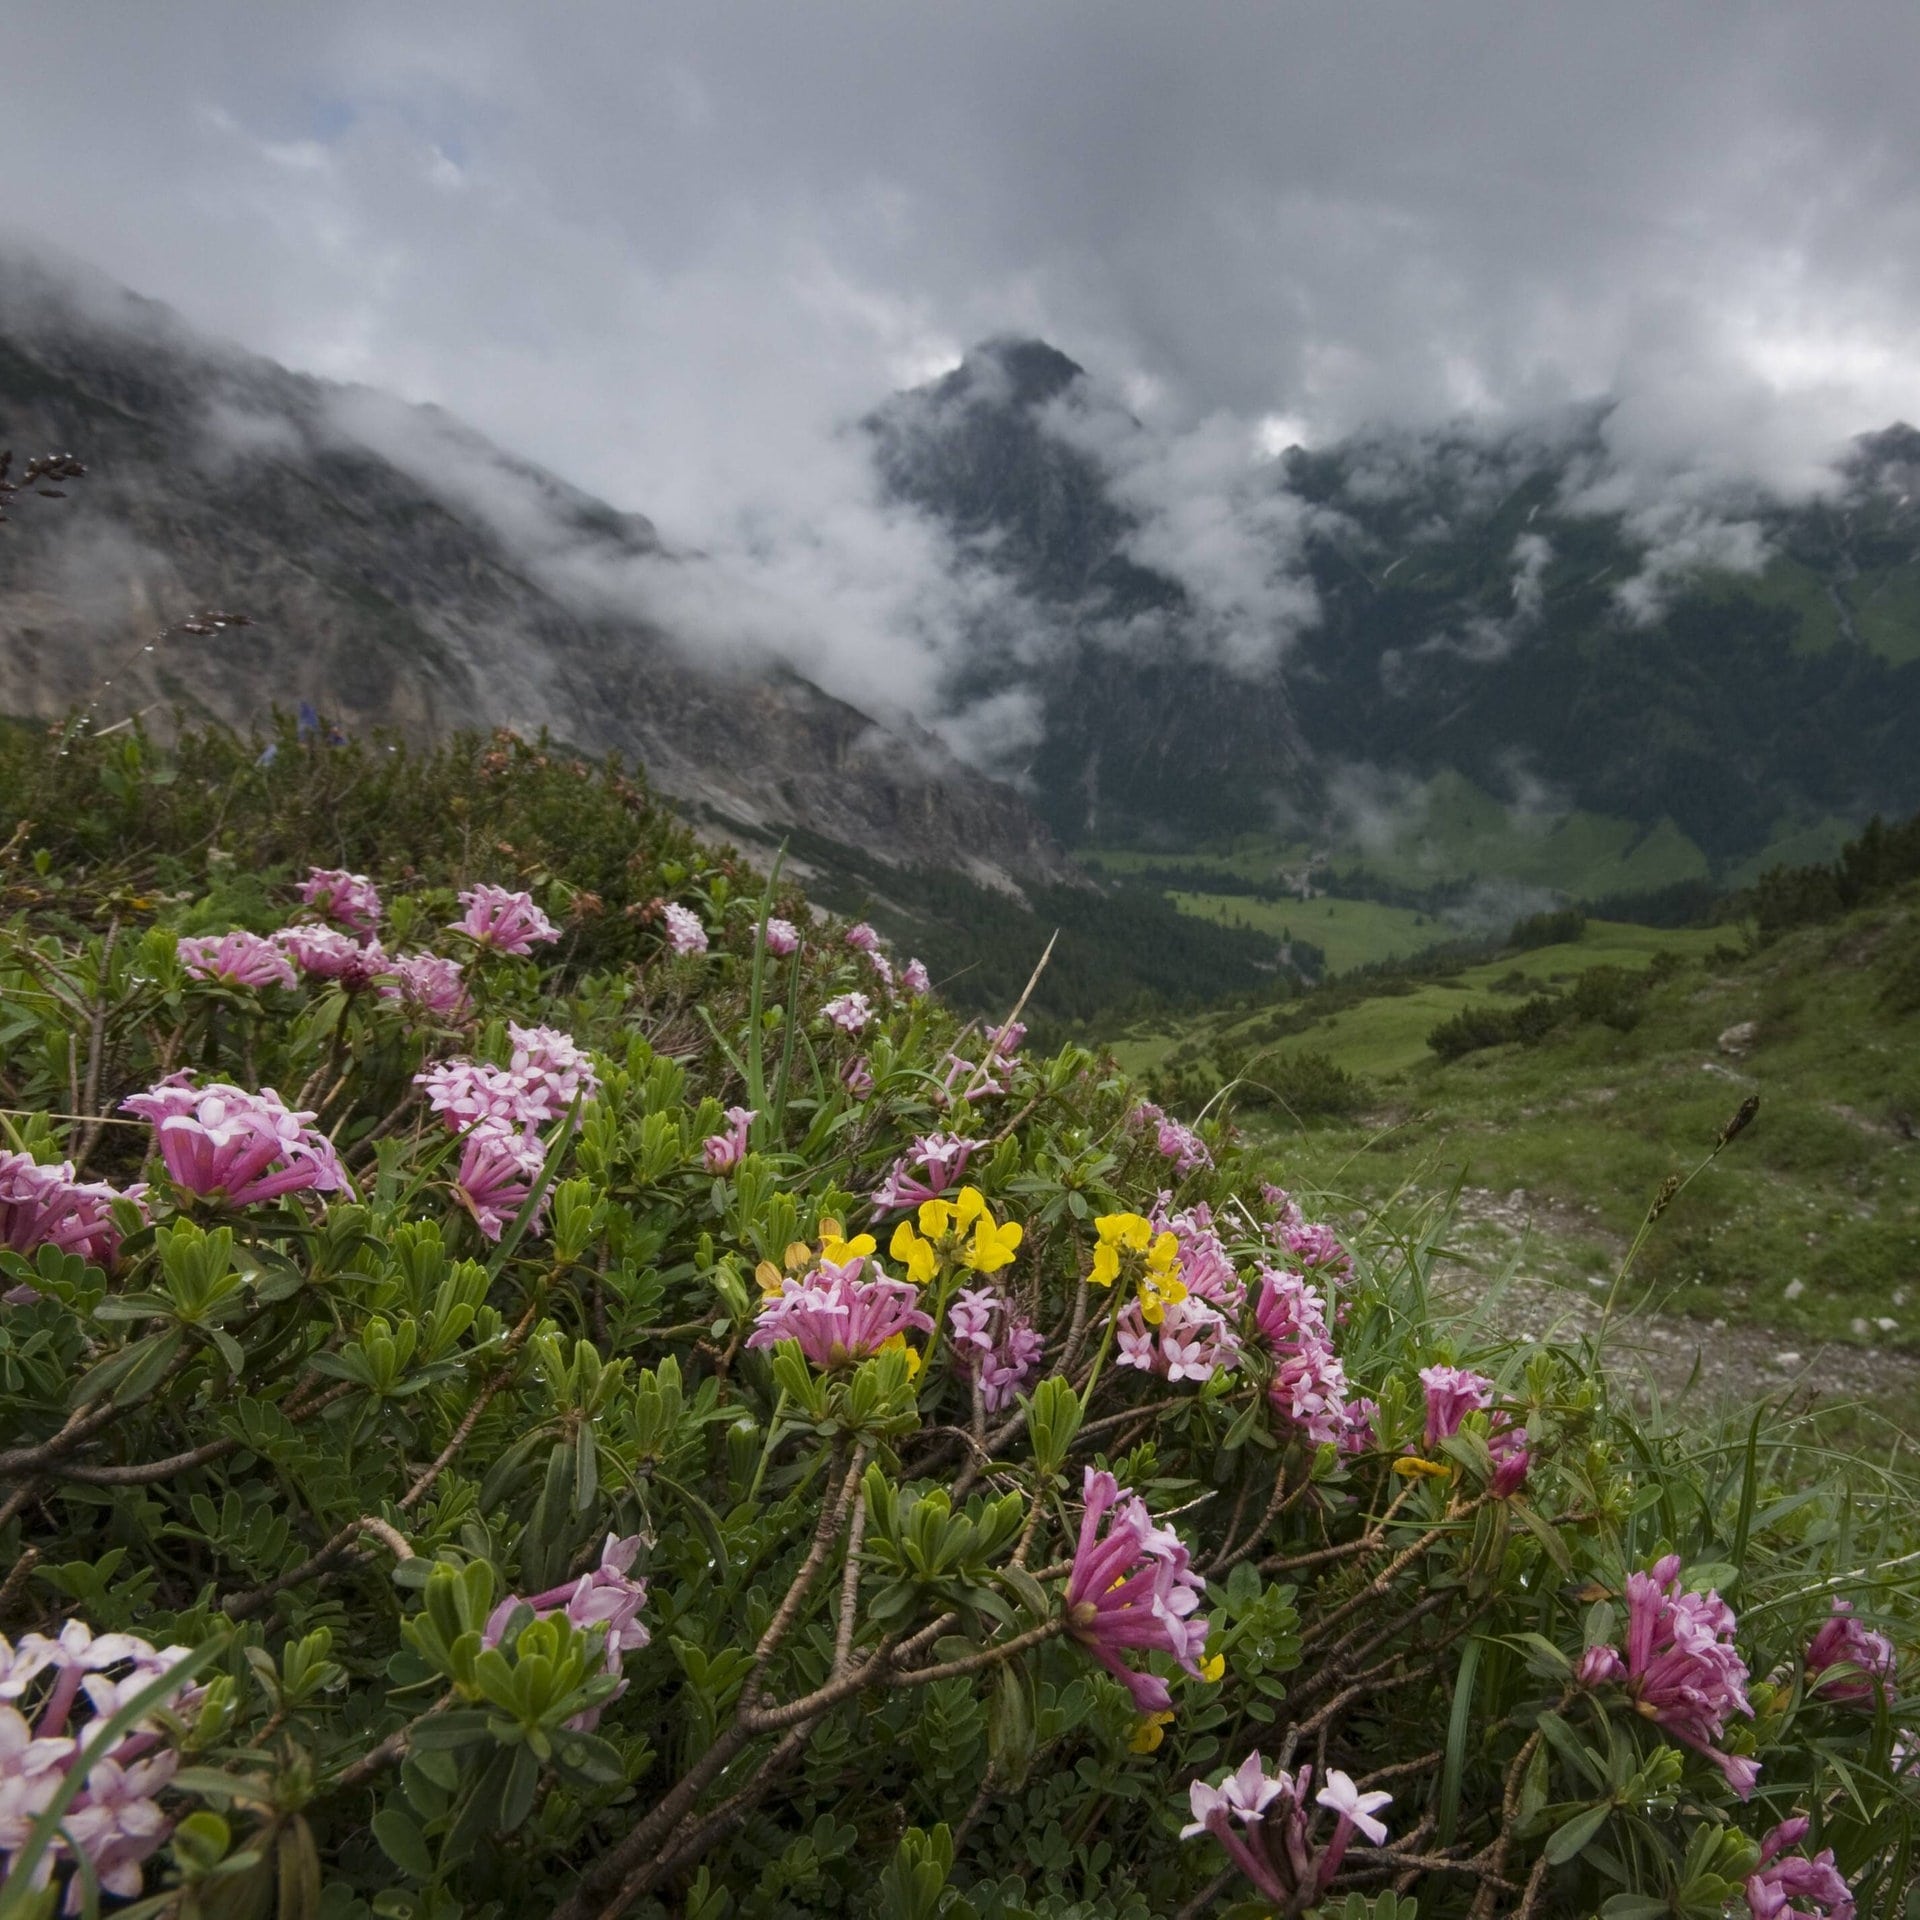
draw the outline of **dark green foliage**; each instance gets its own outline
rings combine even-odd
[[[1796,926],[1826,922],[1880,898],[1905,881],[1920,877],[1920,813],[1890,827],[1876,815],[1859,837],[1846,845],[1832,864],[1771,868],[1751,887],[1743,903],[1765,936]]]
[[[1577,942],[1585,931],[1586,915],[1578,909],[1569,907],[1530,915],[1515,922],[1507,937],[1506,946],[1511,950],[1526,951],[1549,946]]]
[[[1629,1031],[1639,1022],[1654,969],[1634,971],[1612,965],[1585,969],[1565,993],[1535,994],[1511,1008],[1477,1004],[1438,1024],[1427,1035],[1427,1045],[1443,1060],[1453,1060],[1478,1050],[1509,1043],[1535,1045],[1558,1028],[1597,1022],[1619,1032]]]

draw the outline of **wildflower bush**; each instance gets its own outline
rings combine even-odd
[[[272,743],[11,739],[0,759],[0,1104],[0,1853],[0,1916],[113,1906],[183,1916],[867,1916],[1352,1915],[1906,1913],[1915,1822],[1909,1627],[1920,1540],[1904,1459],[1831,1456],[1777,1409],[1707,1432],[1634,1418],[1586,1353],[1440,1315],[1425,1285],[1444,1222],[1428,1216],[1335,1226],[1244,1162],[1220,1127],[1170,1120],[1086,1050],[1031,1057],[1016,1018],[961,1026],[912,962],[687,838],[629,776],[515,742],[460,742],[423,761],[288,732]]]

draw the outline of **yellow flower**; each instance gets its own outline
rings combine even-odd
[[[1117,1213],[1098,1217],[1096,1221],[1097,1239],[1089,1280],[1096,1285],[1109,1286],[1118,1278],[1122,1250],[1146,1252],[1152,1239],[1151,1223],[1139,1214]]]
[[[1449,1477],[1450,1467],[1412,1455],[1406,1455],[1395,1460],[1392,1471],[1397,1475],[1405,1478],[1423,1477]]]
[[[1129,1750],[1136,1754],[1146,1754],[1154,1752],[1163,1744],[1165,1727],[1173,1722],[1175,1715],[1171,1712],[1160,1712],[1142,1718],[1137,1724],[1128,1742]]]
[[[937,1269],[937,1257],[933,1246],[914,1232],[910,1223],[903,1219],[896,1227],[890,1242],[889,1250],[893,1258],[903,1263],[907,1278],[917,1285],[923,1285],[934,1279]]]
[[[814,1261],[813,1249],[806,1242],[796,1241],[788,1244],[783,1254],[784,1264],[788,1271],[798,1273],[811,1267]]]
[[[1224,1655],[1216,1654],[1203,1662],[1200,1669],[1201,1678],[1209,1684],[1218,1683],[1224,1675],[1225,1665]]]
[[[767,1260],[761,1260],[755,1267],[755,1276],[762,1294],[771,1296],[780,1294],[784,1283],[784,1277],[780,1269]]]
[[[992,1273],[1011,1263],[1023,1239],[1023,1228],[1018,1222],[1010,1221],[996,1227],[990,1214],[984,1211],[976,1218],[971,1246],[961,1255],[964,1264],[980,1274]]]
[[[1176,1273],[1178,1264],[1178,1239],[1168,1230],[1158,1235],[1147,1252],[1147,1269],[1150,1276],[1159,1277]],[[1184,1289],[1178,1297],[1185,1298]]]
[[[902,1333],[896,1333],[880,1344],[877,1352],[899,1351],[906,1355],[909,1380],[916,1378],[922,1367],[922,1356],[918,1350],[910,1346]]]
[[[821,1260],[837,1267],[847,1265],[852,1259],[871,1255],[876,1251],[877,1243],[872,1234],[861,1234],[850,1240],[841,1237],[837,1222],[822,1221]]]

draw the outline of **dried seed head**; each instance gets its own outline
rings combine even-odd
[[[1757,1114],[1760,1103],[1759,1094],[1753,1094],[1746,1097],[1737,1111],[1722,1129],[1718,1137],[1720,1146],[1728,1144],[1750,1125]]]

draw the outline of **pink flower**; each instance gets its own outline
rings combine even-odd
[[[413,1077],[416,1084],[425,1088],[431,1110],[442,1114],[449,1128],[457,1133],[487,1121],[515,1128],[543,1124],[553,1116],[545,1083],[532,1084],[509,1069],[462,1059],[436,1063]]]
[[[867,1056],[863,1054],[850,1058],[840,1073],[842,1081],[854,1099],[863,1101],[872,1095],[875,1083]]]
[[[1025,1025],[1017,1021],[1010,1021],[991,1035],[990,1053],[992,1057],[1004,1061],[1012,1061],[1022,1045],[1028,1031]]]
[[[896,988],[892,965],[885,954],[876,949],[869,952],[866,957],[876,976],[879,985],[889,998],[895,994]]]
[[[1208,1629],[1206,1621],[1188,1618],[1199,1605],[1205,1582],[1191,1569],[1187,1549],[1173,1530],[1157,1526],[1138,1495],[1122,1491],[1111,1474],[1088,1467],[1083,1480],[1083,1516],[1066,1596],[1069,1631],[1127,1688],[1142,1715],[1166,1711],[1172,1698],[1164,1681],[1126,1666],[1122,1650],[1166,1651],[1197,1678]]]
[[[788,1338],[796,1340],[810,1365],[823,1370],[842,1368],[869,1357],[897,1335],[934,1329],[933,1319],[915,1305],[918,1290],[909,1283],[887,1278],[873,1262],[874,1278],[862,1277],[868,1258],[857,1255],[839,1267],[828,1261],[802,1278],[785,1277],[780,1292],[762,1301],[748,1347],[769,1348]]]
[[[1353,1420],[1347,1405],[1348,1385],[1343,1366],[1333,1348],[1321,1295],[1298,1274],[1281,1272],[1263,1266],[1255,1308],[1255,1324],[1274,1357],[1274,1374],[1268,1388],[1269,1404],[1317,1445],[1344,1443]]]
[[[663,908],[667,944],[675,955],[684,957],[707,953],[709,949],[709,935],[697,915],[680,903],[667,903]]]
[[[428,953],[417,953],[389,958],[380,990],[386,998],[398,1000],[414,1011],[445,1020],[459,1020],[469,1012],[470,1002],[463,983],[461,963]]]
[[[646,1538],[640,1534],[621,1539],[610,1533],[605,1540],[599,1565],[578,1579],[529,1597],[508,1596],[493,1610],[482,1632],[483,1646],[498,1647],[513,1613],[521,1606],[531,1607],[536,1620],[562,1612],[576,1631],[604,1630],[605,1671],[620,1678],[625,1654],[646,1648],[651,1633],[638,1617],[647,1597],[647,1581],[629,1572]],[[591,1731],[606,1707],[627,1690],[623,1676],[619,1687],[602,1705],[573,1717],[567,1724],[577,1731]]]
[[[1456,1433],[1467,1412],[1486,1408],[1492,1400],[1493,1383],[1474,1372],[1457,1369],[1446,1365],[1435,1365],[1421,1370],[1419,1376],[1426,1390],[1427,1405],[1424,1444],[1430,1449]]]
[[[859,1035],[872,1019],[872,1005],[867,995],[858,991],[852,991],[826,1003],[821,1010],[824,1016],[836,1026],[849,1035]]]
[[[1183,1839],[1210,1833],[1263,1897],[1291,1913],[1318,1899],[1334,1881],[1355,1830],[1377,1846],[1385,1843],[1388,1830],[1375,1816],[1393,1797],[1384,1791],[1361,1792],[1349,1776],[1335,1768],[1312,1803],[1335,1814],[1335,1828],[1326,1846],[1316,1853],[1309,1836],[1311,1817],[1307,1803],[1314,1768],[1303,1765],[1295,1776],[1282,1769],[1267,1777],[1257,1749],[1216,1789],[1197,1779],[1190,1784],[1189,1797],[1193,1819],[1180,1832]]]
[[[1245,1300],[1245,1288],[1224,1243],[1214,1228],[1211,1209],[1203,1202],[1170,1217],[1162,1210],[1170,1195],[1163,1194],[1152,1216],[1156,1228],[1174,1233],[1179,1249],[1180,1275],[1190,1294],[1237,1315]]]
[[[725,1110],[729,1125],[728,1132],[707,1137],[703,1144],[703,1154],[707,1171],[717,1177],[732,1171],[744,1157],[747,1150],[748,1131],[757,1114],[755,1110],[734,1106]]]
[[[1153,1373],[1175,1384],[1183,1380],[1206,1381],[1217,1371],[1231,1371],[1240,1360],[1239,1343],[1226,1316],[1204,1298],[1190,1295],[1187,1299],[1166,1304],[1158,1324],[1148,1323],[1139,1298],[1128,1301],[1115,1325],[1118,1345],[1117,1363]]]
[[[1759,1863],[1744,1888],[1752,1920],[1782,1920],[1782,1916],[1797,1916],[1801,1920],[1853,1920],[1855,1906],[1850,1887],[1838,1870],[1832,1848],[1824,1848],[1815,1856],[1786,1855],[1786,1848],[1799,1846],[1811,1827],[1806,1815],[1797,1815],[1777,1825],[1762,1841]]]
[[[530,1130],[520,1134],[501,1121],[489,1119],[472,1126],[465,1135],[461,1164],[455,1183],[455,1195],[473,1217],[487,1240],[498,1241],[508,1223],[519,1213],[543,1167],[546,1155],[537,1135]],[[528,1227],[537,1233],[545,1210],[545,1195]]]
[[[186,971],[194,977],[233,987],[259,988],[272,985],[295,986],[296,977],[283,952],[271,941],[240,928],[221,936],[184,937],[178,942],[177,953]]]
[[[379,894],[368,876],[314,867],[300,889],[301,902],[323,919],[356,935],[369,938],[378,928],[382,912]]]
[[[1511,1423],[1508,1416],[1496,1412],[1488,1443],[1495,1467],[1488,1483],[1493,1498],[1509,1499],[1524,1486],[1530,1467],[1530,1453],[1525,1429]]]
[[[914,1140],[912,1153],[895,1160],[883,1184],[873,1195],[875,1211],[882,1212],[916,1207],[927,1200],[943,1196],[959,1183],[975,1143],[962,1137],[937,1132]],[[916,1164],[925,1169],[925,1178],[915,1177],[908,1169]]]
[[[987,1413],[1004,1411],[1037,1367],[1045,1342],[1024,1317],[1016,1314],[1010,1302],[997,1288],[959,1289],[947,1317],[957,1365],[979,1384],[982,1406]]]
[[[1627,1582],[1628,1627],[1624,1659],[1612,1648],[1589,1648],[1577,1669],[1582,1684],[1591,1686],[1622,1677],[1640,1712],[1718,1765],[1738,1798],[1747,1799],[1759,1774],[1759,1763],[1717,1749],[1732,1714],[1753,1715],[1746,1693],[1748,1670],[1733,1647],[1735,1616],[1717,1593],[1695,1594],[1680,1591],[1680,1556],[1667,1555],[1648,1572],[1630,1573]]]
[[[1197,1134],[1179,1121],[1163,1117],[1158,1123],[1156,1138],[1157,1151],[1174,1162],[1176,1172],[1183,1175],[1197,1168],[1210,1168],[1213,1163],[1211,1153]]]
[[[566,1032],[543,1026],[524,1028],[509,1022],[508,1032],[513,1048],[509,1070],[533,1099],[545,1108],[539,1119],[561,1118],[579,1096],[583,1104],[596,1096],[601,1086],[588,1054]]]
[[[849,928],[844,937],[845,945],[857,951],[871,953],[879,947],[879,934],[869,923],[861,922]]]
[[[789,920],[778,917],[768,917],[765,929],[765,944],[768,951],[776,956],[785,957],[794,953],[800,944],[800,935],[796,926]]]
[[[25,1152],[0,1152],[0,1244],[24,1255],[48,1244],[98,1266],[110,1268],[118,1256],[121,1235],[110,1210],[116,1198],[140,1203],[146,1188],[139,1184],[123,1193],[106,1183],[77,1183],[72,1162],[41,1165]]]
[[[110,1755],[92,1761],[84,1788],[70,1808],[65,1823],[68,1837],[90,1859],[102,1890],[121,1898],[133,1898],[143,1890],[143,1862],[160,1848],[172,1828],[154,1797],[168,1786],[178,1766],[179,1754],[167,1749],[124,1765]],[[79,1911],[72,1888],[65,1910]]]
[[[534,945],[556,942],[561,936],[525,891],[510,891],[488,883],[461,892],[457,898],[469,910],[453,930],[465,933],[480,946],[502,954],[529,956]]]
[[[281,929],[274,938],[301,971],[310,978],[336,980],[348,993],[364,990],[386,967],[386,958],[377,942],[361,943],[345,933],[327,926],[293,926]]]
[[[931,992],[931,983],[928,969],[920,959],[916,957],[911,959],[901,971],[900,982],[902,989],[910,995],[923,996]]]
[[[1268,1233],[1285,1245],[1295,1261],[1304,1269],[1339,1277],[1351,1271],[1351,1258],[1331,1230],[1323,1224],[1297,1220],[1276,1222]]]
[[[201,1088],[163,1083],[123,1101],[121,1108],[152,1121],[158,1150],[172,1182],[190,1193],[234,1207],[263,1203],[298,1190],[353,1193],[331,1140],[308,1125],[315,1113],[289,1110],[273,1088],[254,1094],[222,1082]]]
[[[1816,1632],[1806,1652],[1806,1669],[1814,1677],[1810,1690],[1826,1700],[1871,1711],[1893,1683],[1898,1668],[1894,1644],[1883,1634],[1866,1628],[1854,1617],[1850,1601],[1836,1598],[1831,1616]]]

